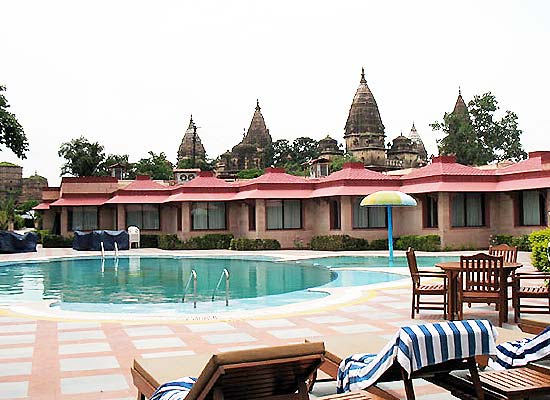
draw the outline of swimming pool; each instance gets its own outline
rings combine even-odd
[[[366,268],[352,271],[340,268],[350,267],[388,266],[386,257],[336,257],[290,261],[269,257],[254,256],[224,257],[166,257],[130,256],[117,259],[110,258],[84,257],[35,262],[0,263],[0,303],[6,305],[27,302],[51,301],[53,307],[70,311],[108,313],[201,313],[243,309],[247,310],[284,305],[323,298],[334,288],[366,285],[403,279],[402,275],[384,272],[370,271]],[[215,290],[225,267],[230,272],[229,289],[229,307],[225,307],[225,282],[223,278],[219,289]],[[191,276],[191,270],[195,270],[197,275],[197,308],[193,305],[195,298],[192,284],[187,288],[186,301],[182,303],[182,297]]]

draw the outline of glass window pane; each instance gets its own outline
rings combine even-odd
[[[267,229],[283,229],[283,206],[281,200],[267,200],[266,203],[266,216],[267,222],[266,220]]]
[[[301,200],[285,200],[283,210],[284,208],[284,214],[283,218],[284,224],[284,229],[297,229],[301,228]]]
[[[452,200],[451,219],[451,226],[456,227],[464,227],[464,195],[460,193],[454,195]]]
[[[156,230],[160,229],[159,206],[155,205],[148,204],[144,204],[142,209],[142,213],[143,229]]]
[[[144,229],[143,225],[142,216],[142,207],[141,205],[133,204],[129,204],[131,205],[126,205],[126,222],[127,226],[136,226],[141,229]]]
[[[479,226],[483,226],[482,194],[478,193],[470,193],[466,195],[466,226],[475,227]]]
[[[538,191],[523,191],[522,194],[522,201],[523,209],[521,210],[523,219],[523,225],[541,225],[540,216],[541,216],[540,207],[540,197]]]
[[[356,197],[353,201],[353,228],[368,228],[368,207],[363,207],[359,205],[362,199],[361,197]]]
[[[84,207],[73,207],[72,218],[72,226],[73,230],[92,230],[97,229],[97,207],[91,206],[86,206]]]
[[[386,227],[386,207],[362,207],[368,209],[368,216],[369,228],[382,228]]]
[[[226,228],[225,203],[221,202],[208,202],[208,228],[214,230],[225,230]]]
[[[207,203],[202,203],[198,202],[196,203],[192,203],[191,215],[192,217],[192,229],[197,230],[208,229],[208,218]]]

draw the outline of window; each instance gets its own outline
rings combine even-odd
[[[329,199],[329,207],[330,229],[332,230],[336,230],[341,229],[341,207],[340,200],[335,199],[331,199],[330,201]]]
[[[98,229],[98,208],[94,206],[84,206],[82,207],[75,207],[69,208],[68,213],[68,231],[87,230],[91,230]]]
[[[546,225],[546,200],[543,192],[536,190],[532,190],[528,191],[523,191],[519,193],[519,225],[524,226],[539,226]]]
[[[226,230],[226,206],[224,202],[193,202],[191,208],[191,230]]]
[[[451,227],[478,227],[485,226],[485,199],[483,193],[459,193],[454,195],[452,199],[451,220]]]
[[[301,200],[266,200],[266,217],[267,221],[266,224],[268,230],[286,229],[299,229],[302,227],[301,210]]]
[[[424,199],[423,206],[424,218],[424,222],[425,228],[438,228],[438,205],[437,194],[427,194]]]
[[[126,226],[136,226],[142,230],[160,230],[160,209],[159,205],[147,204],[132,204],[126,206]]]
[[[256,208],[255,203],[249,203],[248,206],[248,228],[251,232],[256,230]]]
[[[178,205],[177,210],[177,229],[178,231],[182,231],[183,230],[182,215],[182,210],[181,205]]]
[[[357,229],[374,228],[383,228],[387,226],[386,209],[385,207],[368,207],[360,206],[360,203],[363,197],[356,197],[353,201],[353,228]]]

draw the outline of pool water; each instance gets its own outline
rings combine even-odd
[[[337,257],[328,257],[312,259],[308,259],[306,262],[314,264],[336,269],[341,268],[367,268],[408,267],[407,261],[406,257],[395,257],[391,264],[387,257],[381,256],[370,256],[366,257],[362,256],[339,256]],[[457,256],[417,256],[417,263],[418,267],[432,267],[439,262],[449,262],[458,260]]]
[[[225,305],[225,279],[221,280],[220,288],[215,290],[225,267],[230,272],[229,295],[231,309],[252,309],[282,305],[321,298],[327,295],[323,288],[359,286],[404,279],[403,275],[367,270],[371,267],[389,267],[387,257],[336,257],[289,261],[268,257],[241,256],[237,257],[132,257],[111,258],[85,257],[34,262],[0,263],[0,304],[14,304],[46,300],[54,300],[53,306],[66,310],[101,312],[125,312],[129,313],[173,311],[178,312],[214,312],[228,309]],[[201,305],[194,309],[193,283],[189,285],[184,304],[182,298],[193,269],[197,274],[197,302]],[[418,257],[419,265],[432,265],[436,262],[457,259],[452,257]],[[393,265],[406,267],[406,259],[397,257]],[[346,267],[363,268],[359,271],[339,270]],[[316,287],[318,291],[308,291]]]

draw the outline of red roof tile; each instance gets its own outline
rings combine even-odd
[[[399,177],[385,174],[367,169],[362,163],[358,162],[354,163],[345,163],[342,170],[333,173],[328,176],[321,181],[326,182],[342,180],[394,180],[399,179]]]
[[[170,189],[169,186],[161,184],[153,180],[150,180],[148,176],[138,176],[135,180],[120,190],[124,191],[147,190],[165,190]]]
[[[413,171],[411,173],[401,176],[400,179],[404,180],[421,178],[425,177],[447,175],[451,175],[470,176],[474,175],[479,176],[483,176],[494,175],[494,170],[484,170],[456,163],[456,158],[449,156],[442,156],[438,157],[434,157],[431,164]]]
[[[61,198],[51,203],[50,206],[97,206],[105,204],[110,197],[105,196],[101,196],[94,194],[87,195],[71,196]]]
[[[194,187],[209,188],[218,187],[216,188],[231,187],[236,187],[236,185],[228,182],[224,180],[214,177],[213,173],[208,171],[203,171],[198,174],[195,178],[189,181],[178,186],[178,188],[189,188]]]
[[[286,184],[290,183],[303,184],[309,182],[308,178],[287,174],[283,168],[275,168],[271,167],[265,169],[265,173],[259,177],[249,180],[245,182],[242,182],[240,186],[246,186],[254,184]]]

